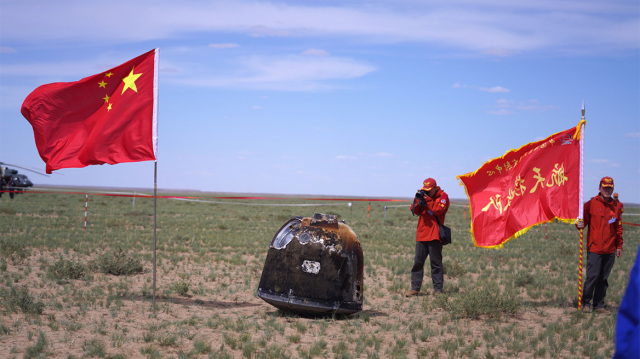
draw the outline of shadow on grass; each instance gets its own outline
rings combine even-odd
[[[294,317],[308,319],[323,319],[342,320],[363,319],[367,320],[368,318],[377,317],[388,317],[387,313],[369,309],[354,313],[348,314],[338,314],[330,312],[322,313],[305,313],[295,312],[279,308],[273,312],[267,313],[273,317]]]
[[[205,308],[224,309],[235,308],[254,307],[263,305],[261,304],[246,302],[233,302],[211,301],[196,299],[176,297],[156,296],[156,303],[161,302],[183,305],[205,307]],[[150,302],[153,300],[152,296],[144,296],[140,295],[140,296],[131,297],[122,299],[130,299],[134,301],[143,301]]]

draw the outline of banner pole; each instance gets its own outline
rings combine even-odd
[[[153,298],[152,302],[153,312],[153,316],[155,317],[156,306],[155,301],[156,303],[156,230],[157,226],[156,223],[157,208],[156,210],[157,198],[157,161],[154,161],[154,217],[153,240]]]
[[[578,220],[582,220],[584,215],[583,210],[583,190],[584,168],[584,140],[585,132],[584,134],[585,126],[585,108],[583,100],[581,112],[582,114],[581,120],[580,139],[580,165],[579,188],[579,213]],[[580,243],[579,266],[578,301],[578,310],[582,310],[582,304],[581,300],[582,294],[582,272],[583,264],[582,266],[583,258],[583,229],[580,229]]]
[[[579,270],[578,301],[578,309],[582,311],[582,305],[581,301],[582,293],[582,271],[583,253],[582,255],[583,249],[583,229],[580,229],[580,245],[579,266]]]

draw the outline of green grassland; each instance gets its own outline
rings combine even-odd
[[[572,224],[548,223],[548,241],[541,224],[498,250],[474,247],[469,231],[469,213],[462,201],[450,207],[446,222],[453,232],[453,243],[444,248],[445,296],[433,296],[429,275],[425,279],[422,296],[407,299],[417,220],[401,202],[392,202],[344,201],[301,200],[294,197],[274,200],[215,199],[219,194],[198,193],[199,201],[164,198],[157,199],[156,308],[152,308],[153,280],[153,198],[89,194],[87,226],[84,230],[85,197],[82,190],[72,190],[79,193],[34,192],[0,200],[0,357],[204,358],[441,358],[575,357],[608,358],[614,353],[616,315],[640,241],[639,226],[625,226],[625,254],[614,263],[606,302],[610,315],[586,313],[577,310],[579,233]],[[292,216],[311,216],[315,212],[335,214],[358,234],[364,251],[364,311],[353,315],[307,318],[283,312],[263,302],[255,294],[270,241],[277,230]],[[638,223],[640,208],[628,207],[624,221]],[[162,196],[194,195],[162,192]]]

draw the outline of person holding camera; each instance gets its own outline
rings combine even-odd
[[[425,261],[428,255],[430,261],[432,282],[435,294],[439,294],[443,292],[443,284],[444,280],[442,258],[442,243],[440,239],[440,224],[444,224],[445,216],[450,204],[448,195],[438,186],[433,178],[428,178],[423,183],[423,187],[418,190],[410,208],[413,215],[419,216],[416,235],[416,240],[414,264],[411,270],[411,290],[407,293],[407,297],[415,296],[419,295],[423,279]]]

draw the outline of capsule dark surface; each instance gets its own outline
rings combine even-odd
[[[361,245],[357,236],[349,226],[337,220],[337,216],[316,213],[313,217],[295,217],[288,221],[276,234],[271,242],[258,288],[257,295],[268,303],[278,308],[302,314],[348,314],[361,311],[363,299],[363,254]]]

